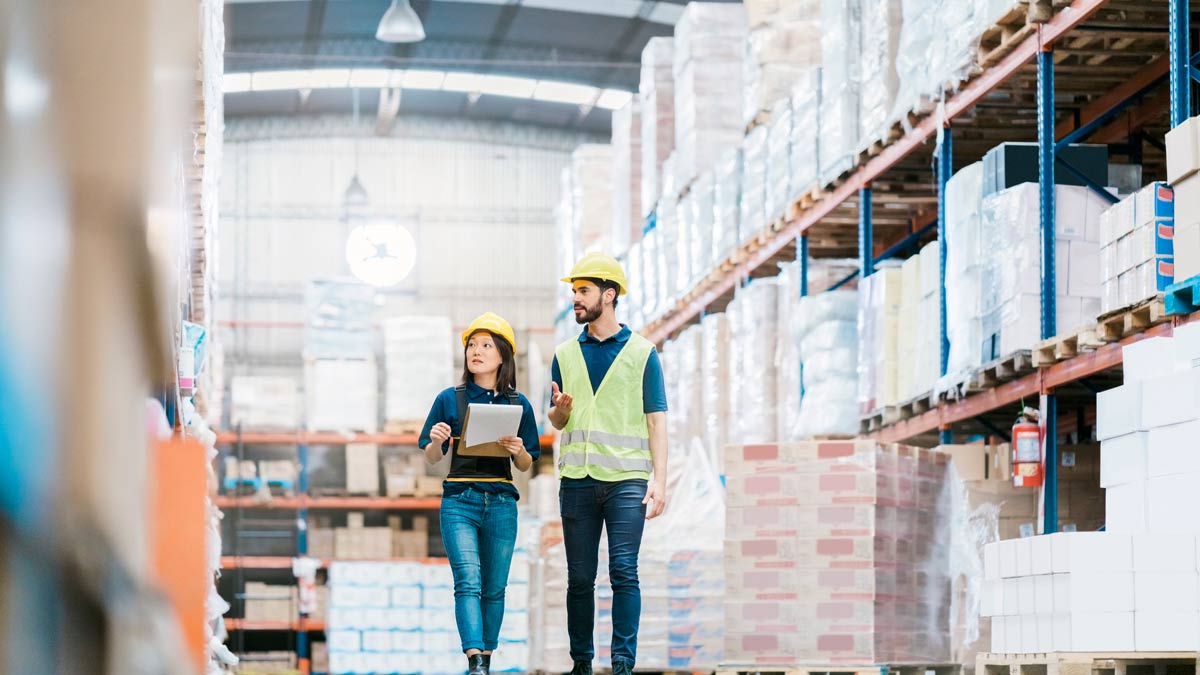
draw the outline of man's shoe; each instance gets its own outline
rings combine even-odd
[[[479,654],[468,657],[468,671],[467,675],[489,675],[488,667],[485,662],[485,658],[483,654]]]
[[[623,661],[614,661],[612,665],[612,671],[613,675],[633,675],[633,664]]]
[[[575,661],[572,670],[570,671],[570,675],[593,675],[593,671],[591,662]]]
[[[491,654],[482,654],[484,669],[485,673],[490,673],[491,659]]]

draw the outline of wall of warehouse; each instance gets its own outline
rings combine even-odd
[[[485,310],[495,311],[512,321],[520,339],[536,339],[544,354],[551,352],[553,315],[563,303],[555,273],[553,225],[562,172],[575,145],[596,140],[589,135],[494,123],[402,117],[389,137],[376,136],[373,117],[355,126],[350,117],[235,119],[227,123],[221,203],[219,294],[222,345],[228,374],[298,372],[302,361],[305,288],[309,280],[350,275],[343,253],[348,230],[339,204],[356,168],[370,199],[369,218],[395,218],[408,226],[418,244],[416,267],[400,286],[381,291],[379,318],[411,314],[448,314],[458,327]]]

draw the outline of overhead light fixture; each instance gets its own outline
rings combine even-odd
[[[349,78],[349,86],[353,88],[364,88],[368,89],[381,88],[385,88],[389,86],[392,75],[392,71],[388,69],[370,68],[356,68],[351,71]]]
[[[612,89],[605,89],[601,91],[596,103],[598,107],[610,110],[618,110],[622,108],[630,102],[632,98],[632,93],[627,91]]]
[[[369,197],[358,176],[356,171],[343,195],[343,208],[348,211],[365,208],[369,203]]]
[[[442,90],[466,93],[480,93],[483,81],[483,76],[475,73],[461,72],[448,72],[445,76],[441,86]]]
[[[528,98],[532,96],[538,81],[528,78],[493,75],[483,75],[479,91],[483,93],[514,98]]]
[[[436,90],[441,89],[445,76],[444,71],[426,70],[408,70],[403,73],[401,84],[403,88],[415,89]]]
[[[536,100],[578,105],[591,105],[596,100],[598,93],[594,87],[572,83],[541,80],[538,84],[533,96]]]
[[[377,28],[376,39],[383,42],[396,43],[413,43],[425,40],[426,34],[419,17],[411,6],[409,0],[392,0],[391,5],[382,18]]]

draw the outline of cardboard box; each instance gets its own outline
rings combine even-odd
[[[329,672],[329,656],[328,647],[326,642],[313,642],[311,650],[311,668],[313,672],[324,673]]]
[[[1147,525],[1149,530],[1158,533],[1170,533],[1189,534],[1200,533],[1200,520],[1197,516],[1200,512],[1200,473],[1189,473],[1149,478],[1146,484],[1148,507]]]
[[[335,537],[334,528],[310,527],[308,531],[308,556],[321,559],[330,559],[335,557]]]
[[[950,458],[959,479],[963,481],[982,481],[988,478],[987,471],[988,465],[987,446],[976,444],[970,445],[944,445],[938,446],[937,450],[946,453]]]
[[[1148,379],[1144,382],[1142,388],[1142,423],[1148,429],[1200,419],[1200,369],[1192,369]]]
[[[370,443],[350,443],[345,446],[346,474],[346,490],[352,494],[364,494],[373,496],[379,494],[379,469],[378,446]]]
[[[1126,483],[1144,481],[1148,474],[1149,445],[1152,432],[1143,432],[1139,431],[1105,440],[1101,445],[1100,486],[1106,488]]]
[[[1103,571],[1121,572],[1133,570],[1132,540],[1131,536],[1105,532],[1078,532],[1076,533],[1057,533],[1043,536],[1051,537],[1053,570],[1055,574],[1072,572]]]
[[[1132,433],[1146,430],[1143,420],[1143,406],[1142,387],[1140,382],[1133,382],[1097,393],[1097,411],[1096,434],[1098,440],[1102,441]]]
[[[1167,132],[1165,139],[1167,148],[1167,176],[1168,182],[1177,187],[1180,182],[1200,170],[1200,135],[1197,131],[1200,122],[1194,117]]]
[[[1105,489],[1107,526],[1107,533],[1137,534],[1147,532],[1149,524],[1146,481],[1138,481],[1109,487]]]
[[[1187,612],[1157,611],[1135,612],[1135,641],[1137,651],[1158,652],[1193,652],[1200,648],[1200,614],[1193,611]]]
[[[1200,421],[1196,420],[1177,424],[1164,426],[1153,429],[1147,433],[1147,476],[1156,477],[1176,474],[1200,472],[1200,452],[1197,452],[1197,439],[1200,439]]]
[[[298,617],[297,600],[297,587],[286,585],[276,585],[257,582],[246,582],[245,586],[244,609],[244,617],[247,621],[258,622],[290,622]]]

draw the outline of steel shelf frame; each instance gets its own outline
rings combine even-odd
[[[419,438],[417,434],[363,433],[345,434],[322,432],[251,432],[219,431],[217,435],[217,445],[241,443],[245,445],[342,445],[354,443],[373,443],[379,445],[417,446]],[[544,434],[539,438],[543,449],[552,448],[556,437],[552,434]]]

